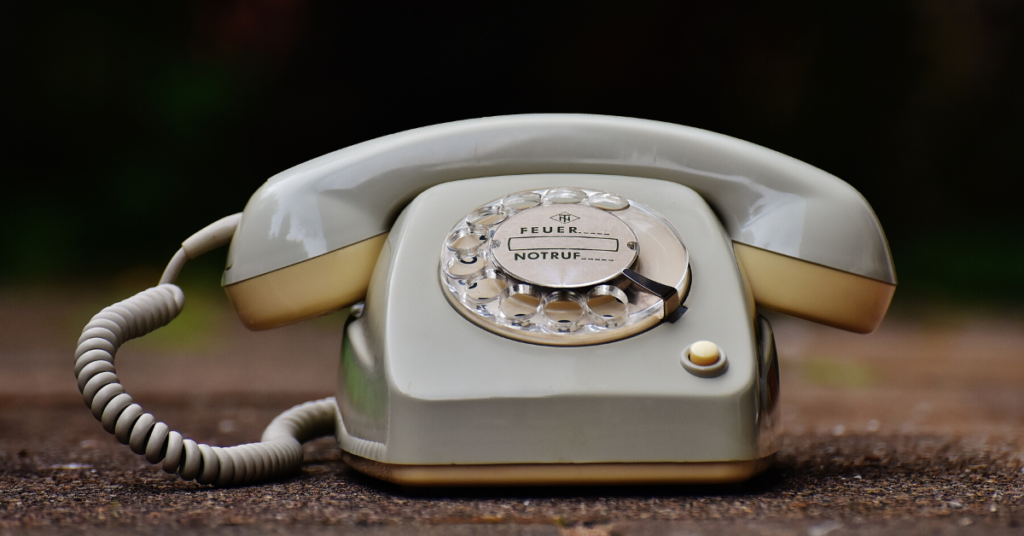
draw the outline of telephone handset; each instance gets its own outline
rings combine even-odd
[[[885,314],[896,283],[887,243],[874,213],[855,189],[821,170],[759,146],[698,129],[636,119],[556,114],[485,118],[422,128],[373,140],[307,162],[269,179],[252,197],[243,213],[223,218],[185,241],[157,286],[102,311],[85,328],[76,353],[76,375],[86,403],[108,431],[150,461],[186,478],[219,485],[241,484],[286,474],[301,465],[303,440],[334,433],[347,463],[366,474],[408,485],[721,482],[745,480],[770,465],[777,447],[778,366],[770,324],[755,311],[755,305],[860,333],[874,330]],[[259,443],[225,448],[205,446],[184,438],[138,406],[117,379],[112,358],[121,343],[164,325],[180,312],[185,298],[173,282],[186,260],[231,242],[223,284],[242,321],[252,329],[268,329],[353,305],[344,330],[337,397],[298,406],[274,419]]]

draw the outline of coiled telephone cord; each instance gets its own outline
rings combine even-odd
[[[180,313],[184,305],[184,293],[173,282],[185,261],[229,242],[240,217],[235,214],[212,224],[195,235],[185,242],[166,270],[160,284],[102,310],[85,326],[75,353],[75,374],[85,402],[105,429],[133,451],[172,474],[176,473],[184,479],[219,486],[236,486],[277,478],[296,471],[301,465],[303,458],[302,443],[320,437],[334,434],[338,410],[333,397],[298,405],[277,416],[264,431],[260,442],[228,447],[214,447],[187,439],[145,411],[127,392],[116,375],[114,358],[119,347],[130,339],[142,336],[167,324]]]

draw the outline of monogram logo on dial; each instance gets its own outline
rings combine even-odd
[[[550,219],[554,220],[561,223],[571,223],[581,218],[571,213],[566,212],[562,212],[551,217]]]

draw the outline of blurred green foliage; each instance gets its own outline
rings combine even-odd
[[[552,3],[396,4],[256,0],[119,6],[45,2],[8,6],[1,38],[8,101],[1,111],[8,135],[2,217],[5,245],[0,277],[7,284],[107,279],[140,266],[162,266],[186,235],[241,207],[265,178],[315,156],[368,139],[411,128],[470,117],[529,112],[585,112],[641,117],[700,127],[749,140],[809,162],[850,182],[871,202],[889,236],[901,286],[898,294],[954,300],[1018,302],[1024,297],[1020,205],[1024,192],[1015,154],[1024,144],[1024,3],[1003,1],[782,2],[593,2],[584,11]]]

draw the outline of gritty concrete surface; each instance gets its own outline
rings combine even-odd
[[[307,460],[300,475],[276,483],[232,489],[213,489],[167,475],[108,436],[83,405],[73,382],[71,352],[79,330],[90,314],[118,296],[82,293],[6,292],[0,296],[0,534],[121,534],[125,533],[431,535],[785,534],[789,535],[900,534],[1024,534],[1024,318],[1018,313],[905,312],[891,317],[875,335],[859,336],[780,317],[773,318],[782,359],[782,417],[786,431],[775,467],[752,481],[734,486],[411,490],[372,480],[346,467],[329,438],[306,445]],[[198,441],[226,445],[257,440],[262,428],[280,411],[296,403],[333,394],[339,333],[337,317],[253,335],[237,324],[219,296],[195,292],[182,318],[152,337],[131,342],[118,357],[118,373],[133,396],[160,419]]]

